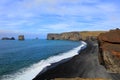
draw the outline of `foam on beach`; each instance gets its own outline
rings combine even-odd
[[[18,72],[14,74],[8,75],[3,76],[3,79],[1,80],[32,80],[37,74],[38,76],[38,72],[39,74],[45,67],[49,66],[54,63],[58,62],[64,59],[70,58],[78,54],[79,54],[78,51],[86,47],[87,44],[86,43],[82,41],[80,46],[78,46],[78,47],[71,50],[67,52],[59,54],[60,55],[52,56],[50,57],[45,60],[41,60],[41,61],[30,66],[30,67],[19,70]]]

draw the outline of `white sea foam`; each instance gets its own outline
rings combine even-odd
[[[49,58],[45,60],[41,60],[41,61],[37,63],[32,65],[28,68],[21,69],[21,70],[14,74],[10,75],[8,75],[4,76],[2,80],[31,80],[40,72],[46,67],[52,65],[50,64],[58,62],[64,59],[70,58],[78,54],[78,51],[87,45],[86,43],[82,41],[82,45],[80,45],[80,46],[69,51],[64,53],[62,53],[59,55],[54,56],[50,57]]]

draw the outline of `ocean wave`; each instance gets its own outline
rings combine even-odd
[[[45,67],[49,66],[54,63],[58,62],[64,59],[70,58],[78,54],[78,51],[86,47],[87,44],[86,43],[82,41],[81,43],[83,43],[81,45],[76,48],[73,49],[67,52],[59,54],[59,55],[54,56],[50,57],[45,60],[41,60],[41,61],[30,66],[30,67],[19,70],[17,73],[9,75],[4,75],[2,79],[3,80],[32,80],[37,74],[38,76],[38,72],[39,74]]]

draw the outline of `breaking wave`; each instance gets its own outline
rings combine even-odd
[[[37,63],[34,64],[27,68],[22,69],[18,71],[18,72],[14,74],[8,75],[3,76],[2,80],[31,80],[39,73],[46,67],[52,65],[50,64],[58,62],[64,59],[70,58],[80,53],[77,52],[79,51],[84,48],[85,48],[87,44],[86,43],[82,41],[81,43],[83,43],[81,45],[67,52],[59,54],[60,55],[52,56],[50,57],[45,60],[42,60]]]

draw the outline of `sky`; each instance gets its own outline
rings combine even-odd
[[[104,31],[111,29],[120,28],[120,1],[118,0],[0,0],[0,38],[5,37],[13,37],[17,38],[18,35],[25,35],[26,38],[35,38],[37,37],[42,38],[46,38],[46,35],[49,33],[58,33],[74,31],[89,31],[102,30],[106,30]]]

